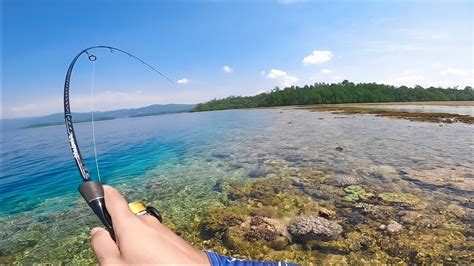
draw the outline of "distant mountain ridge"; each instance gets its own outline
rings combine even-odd
[[[156,104],[139,108],[121,109],[109,111],[94,111],[94,120],[110,120],[119,118],[136,117],[157,115],[174,113],[187,112],[193,109],[197,104]],[[2,119],[2,127],[7,128],[25,128],[55,125],[64,123],[64,113],[54,113],[54,114],[38,117],[28,118],[6,119]],[[72,113],[73,121],[76,123],[91,121],[91,112],[84,113]]]

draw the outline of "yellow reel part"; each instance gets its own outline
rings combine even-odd
[[[131,211],[136,215],[143,215],[147,213],[146,207],[145,206],[142,202],[138,201],[134,201],[136,202],[129,203],[128,206]]]

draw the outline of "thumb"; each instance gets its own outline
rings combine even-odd
[[[111,237],[108,231],[104,228],[96,227],[91,230],[92,244],[93,249],[96,256],[100,264],[107,264],[111,263],[112,264],[119,263],[121,255],[117,245]]]

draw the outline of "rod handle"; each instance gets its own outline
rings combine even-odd
[[[103,188],[102,183],[95,181],[86,181],[80,185],[78,189],[80,193],[86,201],[90,207],[102,223],[110,234],[112,238],[115,242],[115,234],[113,228],[112,220],[106,208],[104,197],[104,192]]]

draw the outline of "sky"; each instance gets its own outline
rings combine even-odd
[[[2,118],[39,116],[62,111],[63,84],[68,65],[74,56],[84,48],[96,45],[110,45],[132,53],[167,75],[173,82],[168,82],[139,63],[125,56],[104,50],[93,51],[98,60],[93,63],[82,56],[74,70],[71,88],[71,110],[77,112],[91,111],[93,89],[93,110],[108,110],[137,107],[158,103],[197,103],[233,95],[253,95],[279,87],[312,84],[316,82],[340,82],[345,79],[355,82],[374,82],[396,85],[458,87],[474,86],[473,20],[474,1],[410,1],[406,0],[366,1],[295,1],[290,0],[246,1],[134,1],[20,0],[2,0],[1,13],[1,47]]]

